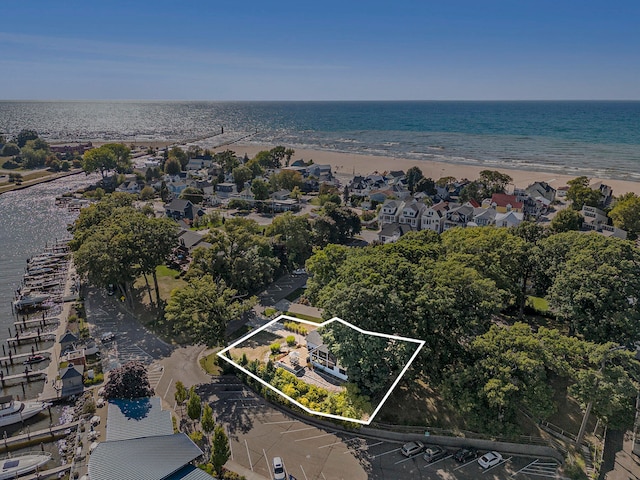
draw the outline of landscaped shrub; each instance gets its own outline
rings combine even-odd
[[[292,347],[296,345],[296,340],[294,336],[292,335],[286,337],[287,346]]]
[[[280,352],[280,347],[281,347],[279,343],[274,343],[270,345],[270,349],[272,354],[276,354]]]

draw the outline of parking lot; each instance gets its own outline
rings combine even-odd
[[[132,315],[125,311],[114,297],[106,295],[106,293],[97,289],[90,289],[87,295],[85,304],[91,333],[94,338],[99,339],[110,331],[115,337],[110,341],[104,343],[103,356],[103,364],[109,370],[128,361],[135,360],[148,364],[156,360],[170,355],[173,348],[145,329]]]
[[[348,433],[328,428],[320,428],[275,409],[231,378],[202,387],[199,393],[212,404],[217,421],[223,423],[229,436],[232,453],[232,460],[268,479],[273,478],[270,466],[273,457],[278,456],[282,457],[288,474],[293,475],[297,480],[362,479],[397,479],[401,478],[432,479],[513,479],[532,480],[546,478],[560,478],[557,474],[557,463],[549,459],[503,454],[504,461],[493,467],[485,470],[480,467],[476,458],[460,465],[452,457],[456,449],[452,449],[445,458],[432,463],[425,462],[421,453],[409,458],[404,457],[401,453],[402,444],[375,438],[365,438],[356,431]]]

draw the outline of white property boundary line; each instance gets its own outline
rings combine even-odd
[[[280,315],[275,319],[258,328],[217,353],[218,357],[224,360],[297,406],[310,414],[367,425],[371,423],[400,380],[425,344],[425,340],[420,340],[398,336],[363,330],[337,317],[335,317],[320,324],[310,321],[286,315]],[[335,321],[339,322],[352,329],[364,334],[390,339],[404,341],[414,343],[418,345],[415,351],[387,392],[367,421],[312,410],[298,402],[248,370],[235,362],[224,354],[231,349],[272,325],[282,320],[289,320],[315,326],[319,328],[330,324]]]

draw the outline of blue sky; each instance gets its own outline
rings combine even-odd
[[[640,99],[640,1],[634,0],[469,0],[309,1],[247,0],[173,1],[155,0],[101,1],[36,1],[4,2],[0,9],[0,99],[106,99],[229,100],[560,99]]]

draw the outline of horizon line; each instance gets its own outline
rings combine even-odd
[[[74,99],[70,98],[30,99],[21,98],[19,99],[0,99],[0,102],[99,102],[198,102],[225,103],[331,103],[346,103],[365,102],[369,103],[378,102],[456,102],[640,102],[640,99],[554,99],[550,98],[528,99],[320,99],[294,100],[290,99],[252,100],[188,99],[167,99],[121,98],[117,99],[81,98]]]

